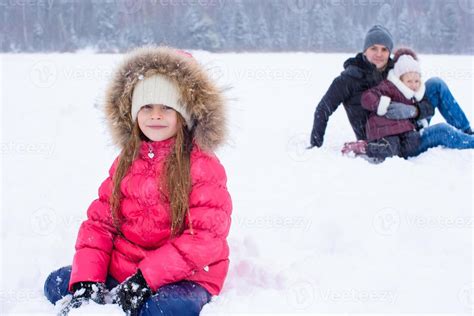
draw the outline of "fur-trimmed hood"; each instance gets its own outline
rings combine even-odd
[[[106,91],[105,108],[106,119],[114,141],[120,148],[124,148],[131,135],[133,123],[131,116],[132,95],[135,86],[139,80],[158,73],[166,76],[178,85],[180,92],[180,101],[190,114],[194,124],[194,141],[202,150],[213,151],[225,141],[226,133],[225,103],[222,92],[211,79],[201,65],[189,54],[167,47],[148,46],[135,49],[126,56],[113,75]]]

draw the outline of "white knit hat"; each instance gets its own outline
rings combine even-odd
[[[142,106],[152,104],[162,104],[172,108],[182,115],[186,122],[188,129],[192,129],[192,122],[190,114],[186,110],[184,106],[180,102],[180,93],[176,84],[165,76],[160,74],[156,74],[140,80],[139,81],[134,88],[132,98],[131,115],[134,122],[138,113]]]
[[[395,75],[399,78],[403,75],[410,72],[415,72],[421,74],[421,69],[418,61],[414,59],[411,55],[405,54],[401,55],[395,63],[393,70]]]

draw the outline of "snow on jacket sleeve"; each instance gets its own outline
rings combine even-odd
[[[342,74],[334,79],[328,90],[319,103],[315,111],[313,125],[310,142],[312,146],[322,147],[325,132],[330,115],[337,109],[339,105],[351,96],[353,89],[351,82],[352,79],[345,75]]]
[[[363,93],[361,99],[361,103],[362,107],[370,111],[375,112],[380,116],[382,116],[386,114],[389,105],[391,100],[390,95],[391,95],[390,90],[385,83],[386,82],[382,82],[377,86],[367,90]]]
[[[107,275],[111,252],[112,252],[114,238],[117,233],[112,220],[109,199],[111,195],[113,183],[112,177],[118,162],[118,157],[113,164],[109,171],[109,176],[101,185],[99,189],[99,197],[91,203],[87,211],[87,219],[81,224],[75,246],[76,252],[73,260],[71,276],[69,284],[69,290],[73,284],[82,281],[105,282]]]
[[[226,240],[230,228],[232,205],[231,199],[226,187],[226,177],[225,170],[216,157],[207,154],[203,154],[191,163],[192,188],[189,199],[190,207],[184,232],[178,237],[171,240],[163,246],[152,252],[140,262],[139,267],[151,289],[155,291],[163,285],[185,279],[197,271],[205,270],[208,265],[228,258],[228,246]]]

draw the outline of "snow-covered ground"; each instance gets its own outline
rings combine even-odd
[[[331,117],[323,148],[306,151],[315,107],[335,76],[342,70],[342,63],[349,55],[333,54],[215,54],[195,51],[196,56],[222,84],[232,86],[228,93],[231,137],[228,144],[217,153],[228,172],[228,185],[234,201],[233,222],[229,238],[231,249],[231,266],[223,292],[203,309],[202,315],[299,314],[334,313],[438,313],[471,314],[473,306],[472,252],[473,150],[460,151],[437,148],[411,160],[392,158],[379,165],[341,156],[340,149],[345,141],[353,140],[354,136],[342,107]],[[71,263],[78,226],[85,218],[87,209],[117,152],[107,133],[101,108],[105,84],[121,55],[103,55],[85,52],[76,54],[22,55],[0,55],[1,141],[1,248],[0,313],[8,315],[54,314],[54,308],[42,295],[44,280],[51,271]],[[437,75],[446,80],[469,118],[473,121],[473,56],[420,56],[426,77]],[[76,315],[94,314],[122,315],[118,306],[90,305],[70,313]],[[444,121],[438,112],[433,122]]]

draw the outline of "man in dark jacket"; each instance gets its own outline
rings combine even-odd
[[[342,102],[346,111],[349,120],[356,136],[358,140],[367,140],[365,126],[370,113],[361,106],[361,96],[364,91],[377,85],[386,78],[389,70],[393,67],[393,63],[390,57],[390,52],[393,48],[393,42],[392,37],[388,30],[381,26],[377,25],[370,29],[365,38],[363,52],[345,61],[344,66],[345,70],[334,80],[326,93],[318,105],[314,115],[314,122],[311,137],[311,146],[322,147],[325,132],[329,117],[338,107]]]
[[[363,52],[345,61],[344,66],[345,70],[334,80],[326,93],[317,106],[314,116],[313,127],[310,140],[311,147],[322,147],[326,128],[330,116],[342,102],[346,111],[348,118],[356,136],[357,140],[367,140],[365,128],[369,113],[361,105],[361,96],[364,91],[377,85],[387,77],[388,72],[393,66],[393,62],[390,58],[390,53],[393,48],[393,40],[389,31],[381,25],[375,25],[367,33],[364,42]],[[426,93],[431,104],[438,108],[449,124],[467,133],[472,134],[469,122],[457,103],[452,97],[448,98],[447,94],[451,95],[445,83],[440,78],[432,78],[426,82],[427,89]]]

